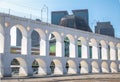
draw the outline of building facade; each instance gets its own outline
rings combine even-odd
[[[84,31],[68,28],[62,27],[64,26],[59,26],[41,22],[33,20],[5,14],[0,13],[0,77],[12,76],[16,74],[20,76],[33,76],[37,74],[38,75],[48,75],[52,74],[56,75],[60,75],[69,74],[67,75],[74,74],[81,74],[108,73],[119,73],[120,71],[120,39],[107,36]],[[13,27],[15,27],[20,30],[21,34],[22,34],[22,38],[18,37],[21,43],[21,46],[11,46],[11,39],[12,35],[10,35],[10,32]],[[40,38],[37,43],[39,43],[39,47],[32,46],[32,40],[35,40],[32,38],[32,32],[36,31],[38,37],[38,34]],[[52,43],[51,39],[53,39],[54,37],[55,42],[52,47],[50,47],[50,43]],[[55,50],[53,53],[51,53],[52,49]],[[68,44],[67,48],[66,49],[65,45]]]
[[[60,23],[60,20],[67,15],[69,15],[67,11],[55,11],[51,12],[51,23],[57,25],[61,24]],[[84,10],[72,10],[74,16],[80,17],[80,18],[84,19],[87,25],[89,25],[89,21],[88,10],[86,9],[82,9]]]
[[[97,25],[95,27],[95,33],[101,34],[114,37],[115,36],[114,29],[110,22],[97,22]]]

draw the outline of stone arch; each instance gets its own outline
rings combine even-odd
[[[36,61],[36,62],[38,65],[37,70],[34,71],[33,69],[33,73],[34,72],[33,74],[35,73],[39,75],[46,75],[47,74],[47,70],[46,63],[45,64],[44,60],[37,58],[32,62]]]
[[[74,57],[76,57],[75,54],[75,40],[73,36],[69,34],[65,36],[67,37],[64,38],[64,42],[65,42],[65,38],[68,38],[69,44],[68,43],[69,56],[65,56],[68,57],[76,58]]]
[[[98,59],[98,47],[97,49],[98,45],[97,47],[97,42],[93,37],[91,40],[90,38],[89,47],[89,52],[90,58],[94,59]],[[94,53],[93,54],[93,52],[94,52]]]
[[[118,42],[117,47],[116,53],[117,52],[116,54],[118,58],[116,59],[120,60],[120,42],[119,44]]]
[[[16,43],[15,46],[17,47],[11,47],[11,52],[12,52],[16,54],[17,53],[18,54],[22,54],[26,55],[27,53],[27,32],[25,28],[26,27],[24,27],[21,25],[13,25],[10,30],[11,38],[13,34],[12,34],[13,27],[15,31],[16,30],[16,34],[13,35],[17,35],[15,36],[16,38]],[[20,47],[17,46],[22,46]],[[16,51],[21,51],[19,52]],[[17,29],[15,29],[15,28],[16,28]],[[15,33],[15,32],[14,31],[14,33]],[[12,41],[12,40],[11,39],[11,41]],[[15,40],[14,39],[14,41],[15,41]]]
[[[63,70],[61,61],[57,59],[55,59],[51,62],[54,62],[55,65],[53,74],[58,75],[59,75],[63,74]]]
[[[80,55],[81,53],[81,58],[88,58],[87,53],[87,42],[85,38],[83,37],[79,37],[78,40],[79,41],[81,42],[81,52]]]
[[[83,74],[89,73],[89,69],[87,61],[84,61],[84,60],[80,62],[80,73]]]
[[[115,45],[113,42],[109,42],[110,50],[108,48],[108,52],[111,54],[108,54],[110,58],[110,60],[116,60],[116,56]]]
[[[39,33],[35,30],[33,30],[31,34],[31,55],[40,55],[40,37]]]
[[[77,68],[75,62],[72,60],[68,60],[66,63],[67,74],[76,74],[77,72]]]
[[[109,68],[107,62],[103,61],[101,65],[102,71],[102,73],[109,73]]]
[[[58,57],[62,57],[62,48],[61,37],[59,33],[57,32],[51,32],[49,39],[51,39],[49,41],[50,49],[50,53],[53,52],[54,56],[56,55]],[[52,36],[52,37],[51,38],[51,36]]]
[[[106,42],[103,40],[100,41],[101,47],[101,59],[107,60],[108,59],[108,55],[107,46]]]
[[[4,51],[4,34],[3,36],[4,33],[2,25],[0,23],[0,44],[1,42],[0,47],[0,53],[3,53]]]
[[[99,67],[97,62],[95,61],[93,61],[91,65],[92,65],[92,73],[99,73]]]
[[[39,28],[36,28],[31,31],[31,36],[33,32],[35,34],[36,31],[36,34],[39,34],[38,38],[39,37],[39,41],[36,42],[39,43],[39,47],[37,48],[37,49],[33,49],[33,50],[38,50],[36,51],[37,52],[37,54],[40,54],[41,56],[45,56],[46,55],[46,36],[43,30],[40,29]],[[35,38],[36,40],[37,38]],[[34,35],[33,36],[34,36]],[[39,49],[38,48],[39,48]]]
[[[26,64],[26,61],[23,58],[17,57],[17,58],[12,59],[12,61],[11,61],[11,70],[14,68],[16,69],[16,68],[19,68],[18,74],[19,76],[27,76],[27,64]],[[16,60],[18,63],[17,64],[12,64],[13,62],[16,63],[16,62],[13,61],[13,60]],[[13,73],[14,73],[14,70]],[[11,73],[11,74],[13,74]],[[12,71],[11,71],[12,72]]]
[[[113,61],[110,65],[111,73],[117,73],[118,72],[117,68],[117,64],[114,62]]]

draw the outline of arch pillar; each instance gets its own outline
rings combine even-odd
[[[47,41],[50,42],[48,40],[46,41],[47,40],[41,39],[40,42],[40,55],[42,56],[46,56],[46,48],[48,47],[46,47],[48,43],[47,42]]]
[[[102,59],[107,60],[109,58],[108,51],[108,47],[106,46],[103,47],[102,45]]]
[[[62,68],[63,66],[63,74],[67,74],[66,63],[66,61],[64,60],[62,60],[62,66],[63,64]]]
[[[4,52],[6,55],[10,54],[10,45],[11,44],[10,40],[11,42],[10,38],[10,34],[8,30],[5,31],[4,42]]]
[[[76,56],[75,51],[75,46],[76,48],[75,44],[70,42],[69,50],[70,54],[70,55],[71,58],[75,58],[75,54]]]
[[[114,47],[110,47],[110,60],[116,60],[115,48]]]
[[[82,51],[82,57],[80,58],[89,58],[89,46],[87,44],[89,43],[84,44],[86,43],[82,43],[81,49]]]
[[[47,59],[46,64],[46,69],[47,75],[50,75],[52,73],[50,68],[51,62],[49,59]]]
[[[78,40],[75,40],[75,58],[78,58]]]
[[[87,49],[86,52],[86,58],[90,59],[90,55],[89,51],[90,53],[89,48],[89,41],[87,41],[86,48]]]
[[[99,46],[97,42],[97,44],[92,46],[92,53],[93,51],[92,56],[93,59],[98,59],[99,50],[98,52],[99,49],[98,48]]]
[[[4,56],[3,61],[3,66],[4,64],[3,69],[6,71],[3,72],[3,76],[6,77],[12,76],[11,75],[11,69],[10,64],[11,60],[10,62],[10,57],[6,56],[8,57]],[[7,59],[7,60],[6,61],[6,59]]]
[[[27,55],[31,55],[31,38],[29,37],[27,37]]]
[[[49,51],[50,53],[49,46],[49,35],[47,33],[46,38],[47,38],[46,41],[46,56],[49,56]]]
[[[63,46],[61,41],[56,41],[56,56],[58,57],[62,57],[62,46]]]
[[[27,55],[27,45],[30,45],[26,43],[28,43],[27,39],[28,38],[23,36],[22,40],[21,53],[21,54],[26,55]]]
[[[26,59],[27,67],[27,74],[28,76],[32,76],[33,74],[33,72],[31,64],[32,62],[28,60],[31,60],[30,56],[28,55]]]
[[[65,48],[64,39],[62,39],[62,57],[65,57]]]

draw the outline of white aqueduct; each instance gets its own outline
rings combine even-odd
[[[102,35],[74,29],[68,28],[62,27],[64,26],[59,26],[41,22],[39,21],[23,18],[6,14],[1,13],[0,16],[0,77],[12,76],[13,74],[13,68],[19,68],[18,72],[19,76],[30,76],[35,74],[40,75],[48,75],[52,74],[56,75],[73,74],[83,74],[102,73],[119,73],[120,71],[120,39],[106,36]],[[11,46],[11,38],[12,34],[10,34],[12,28],[13,28],[16,27],[21,32],[22,38],[19,38],[20,43],[21,41],[21,46]],[[32,41],[31,36],[33,31],[37,32],[39,35],[40,40],[37,41],[41,44],[40,45],[38,49],[32,48]],[[50,48],[49,37],[51,33],[54,35],[56,40],[55,45],[56,46],[54,55],[50,55]],[[65,44],[64,40],[66,36],[69,40],[68,56],[65,56],[65,52],[66,52],[65,48]],[[36,61],[38,68],[36,74],[33,68],[34,66],[32,65],[34,61]],[[79,49],[78,46],[78,41],[82,42],[81,43],[81,47]],[[36,50],[38,54],[31,54],[31,52]],[[81,49],[81,55],[79,56],[78,50]],[[19,64],[15,65],[13,61],[17,62]]]

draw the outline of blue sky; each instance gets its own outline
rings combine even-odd
[[[0,0],[0,8],[11,9],[17,12],[22,12],[24,13],[36,15],[36,16],[41,17],[41,10],[44,4],[48,7],[49,15],[49,22],[51,17],[50,14],[51,10],[52,11],[67,10],[71,15],[71,10],[80,9],[88,9],[89,11],[89,24],[93,31],[94,31],[94,24],[95,26],[97,21],[103,22],[107,21],[111,21],[111,23],[113,26],[115,30],[115,33],[116,37],[120,37],[120,0]]]

